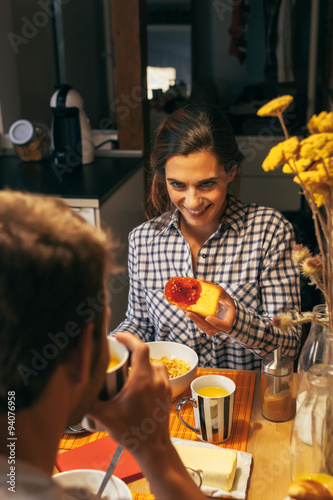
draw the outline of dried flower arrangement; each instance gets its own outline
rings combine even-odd
[[[313,321],[329,328],[333,333],[333,205],[333,112],[324,111],[310,119],[307,125],[310,135],[303,140],[299,140],[296,136],[290,138],[284,122],[283,113],[293,100],[292,96],[286,95],[274,99],[263,106],[256,113],[260,116],[267,116],[278,117],[285,135],[286,139],[272,148],[263,163],[262,168],[266,171],[275,170],[281,166],[284,173],[293,175],[293,181],[299,184],[311,210],[319,249],[319,255],[313,255],[308,248],[302,245],[296,245],[293,250],[293,259],[303,275],[309,279],[309,283],[317,287],[323,294],[328,314],[328,323],[313,312],[295,312],[280,314],[273,319],[273,323],[282,330],[288,329],[291,325]]]

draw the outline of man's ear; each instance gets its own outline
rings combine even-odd
[[[94,323],[90,323],[85,326],[80,334],[80,338],[76,347],[71,352],[67,360],[67,372],[73,383],[80,383],[85,384],[91,379],[91,366],[94,349],[93,344],[93,332],[95,327]]]

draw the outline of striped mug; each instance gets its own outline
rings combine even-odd
[[[181,422],[187,427],[196,433],[200,440],[211,443],[219,443],[224,441],[230,437],[231,433],[235,398],[236,386],[234,382],[229,378],[221,375],[215,375],[211,374],[198,377],[192,381],[191,386],[192,398],[186,397],[180,400],[177,405],[178,416]],[[195,427],[194,427],[184,420],[182,414],[182,407],[187,404],[193,404]]]

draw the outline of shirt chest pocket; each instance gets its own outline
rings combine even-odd
[[[167,327],[168,335],[172,341],[173,338],[173,331],[177,324],[176,330],[182,330],[182,328],[186,330],[186,320],[184,325],[185,313],[168,302],[165,297],[164,289],[150,289],[146,291],[146,304],[148,315],[151,321],[159,332]]]
[[[143,282],[144,293],[146,298],[147,310],[150,317],[155,322],[158,317],[158,311],[165,307],[165,304],[167,304],[164,294],[164,287],[167,280],[154,276],[154,279],[145,279]]]
[[[147,294],[158,292],[162,292],[164,297],[164,288],[168,278],[158,277],[159,276],[155,277],[153,279],[149,277],[147,278],[141,278],[140,280],[144,289],[146,294],[149,295]]]

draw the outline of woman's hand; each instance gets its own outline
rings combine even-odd
[[[116,339],[126,345],[131,353],[131,368],[128,379],[122,389],[115,397],[108,401],[96,401],[89,413],[92,417],[102,423],[107,429],[111,437],[125,446],[132,454],[143,451],[156,444],[169,441],[169,415],[171,399],[171,388],[166,367],[163,363],[150,363],[148,346],[132,334],[125,332],[117,332]]]
[[[235,321],[236,315],[236,311],[233,298],[223,289],[219,301],[216,316],[211,316],[203,317],[195,313],[191,312],[187,312],[186,315],[189,318],[204,332],[208,335],[212,336],[220,332],[229,333]],[[200,281],[206,281],[200,277]]]

